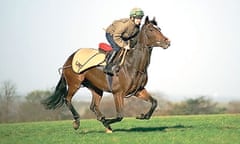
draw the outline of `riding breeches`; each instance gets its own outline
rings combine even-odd
[[[121,48],[116,44],[114,40],[112,35],[110,33],[106,33],[106,38],[110,45],[112,46],[113,50],[118,52]]]

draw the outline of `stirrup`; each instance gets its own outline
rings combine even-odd
[[[114,73],[109,71],[105,73],[109,75],[111,76],[114,76]]]
[[[104,73],[109,74],[107,75],[113,76],[114,75],[113,71],[104,70]]]
[[[114,74],[112,68],[112,66],[106,65],[103,70],[104,72],[105,73],[111,76],[115,75]]]

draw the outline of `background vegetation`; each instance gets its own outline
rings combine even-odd
[[[44,108],[40,103],[41,99],[48,97],[54,91],[50,90],[35,90],[29,93],[25,96],[19,96],[16,92],[16,86],[10,81],[4,81],[0,86],[0,123],[17,122],[41,121],[50,120],[68,120],[73,118],[69,111],[66,107],[52,111],[46,110]],[[234,101],[222,104],[214,101],[205,96],[200,96],[196,98],[186,99],[182,101],[178,102],[172,102],[168,100],[161,97],[162,93],[152,93],[153,97],[158,98],[158,107],[154,114],[155,116],[172,115],[214,114],[225,114],[240,113],[240,101]],[[124,109],[125,113],[125,117],[133,117],[147,111],[150,105],[149,104],[134,97],[125,99],[125,105]],[[88,119],[92,118],[95,119],[95,115],[89,110],[90,102],[86,102],[74,101],[74,104],[80,114],[82,119]],[[111,117],[115,116],[115,108],[113,100],[111,96],[106,96],[103,100],[100,108],[107,117]]]

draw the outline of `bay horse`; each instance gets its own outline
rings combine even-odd
[[[137,40],[137,44],[131,49],[126,54],[124,63],[121,66],[117,75],[112,76],[112,84],[110,89],[107,79],[108,75],[104,73],[101,66],[96,66],[88,69],[79,74],[74,72],[71,67],[73,57],[74,53],[68,58],[63,67],[67,67],[62,70],[62,74],[53,94],[49,97],[43,100],[42,103],[46,109],[55,109],[61,107],[65,103],[71,112],[74,119],[73,124],[73,128],[77,130],[80,125],[80,116],[73,106],[71,102],[72,98],[78,89],[82,86],[86,87],[90,90],[92,95],[92,99],[90,107],[90,110],[94,112],[98,120],[103,124],[106,129],[106,132],[112,132],[112,129],[110,125],[116,122],[120,122],[123,118],[123,114],[124,100],[125,97],[131,95],[151,103],[151,108],[146,114],[142,114],[136,118],[139,119],[150,119],[154,111],[157,106],[157,100],[152,97],[145,88],[148,78],[147,69],[150,63],[150,60],[153,47],[161,47],[166,50],[170,45],[170,40],[161,33],[161,29],[157,25],[155,18],[153,20],[149,20],[148,16],[147,16],[143,25],[138,35]],[[104,92],[109,92],[113,94],[115,105],[117,115],[116,118],[111,118],[107,119],[101,112],[99,108],[100,102]]]

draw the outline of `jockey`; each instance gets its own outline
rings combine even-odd
[[[136,45],[136,37],[139,32],[141,21],[141,20],[144,15],[144,13],[142,9],[138,8],[133,8],[130,12],[130,17],[128,18],[124,18],[119,20],[115,20],[106,30],[106,38],[108,42],[109,42],[113,49],[109,54],[109,55],[106,60],[107,60],[107,64],[104,69],[104,72],[112,76],[113,74],[112,66],[113,67],[114,66],[113,61],[116,55],[121,48],[128,50],[129,50],[131,46],[132,48],[135,42]]]

